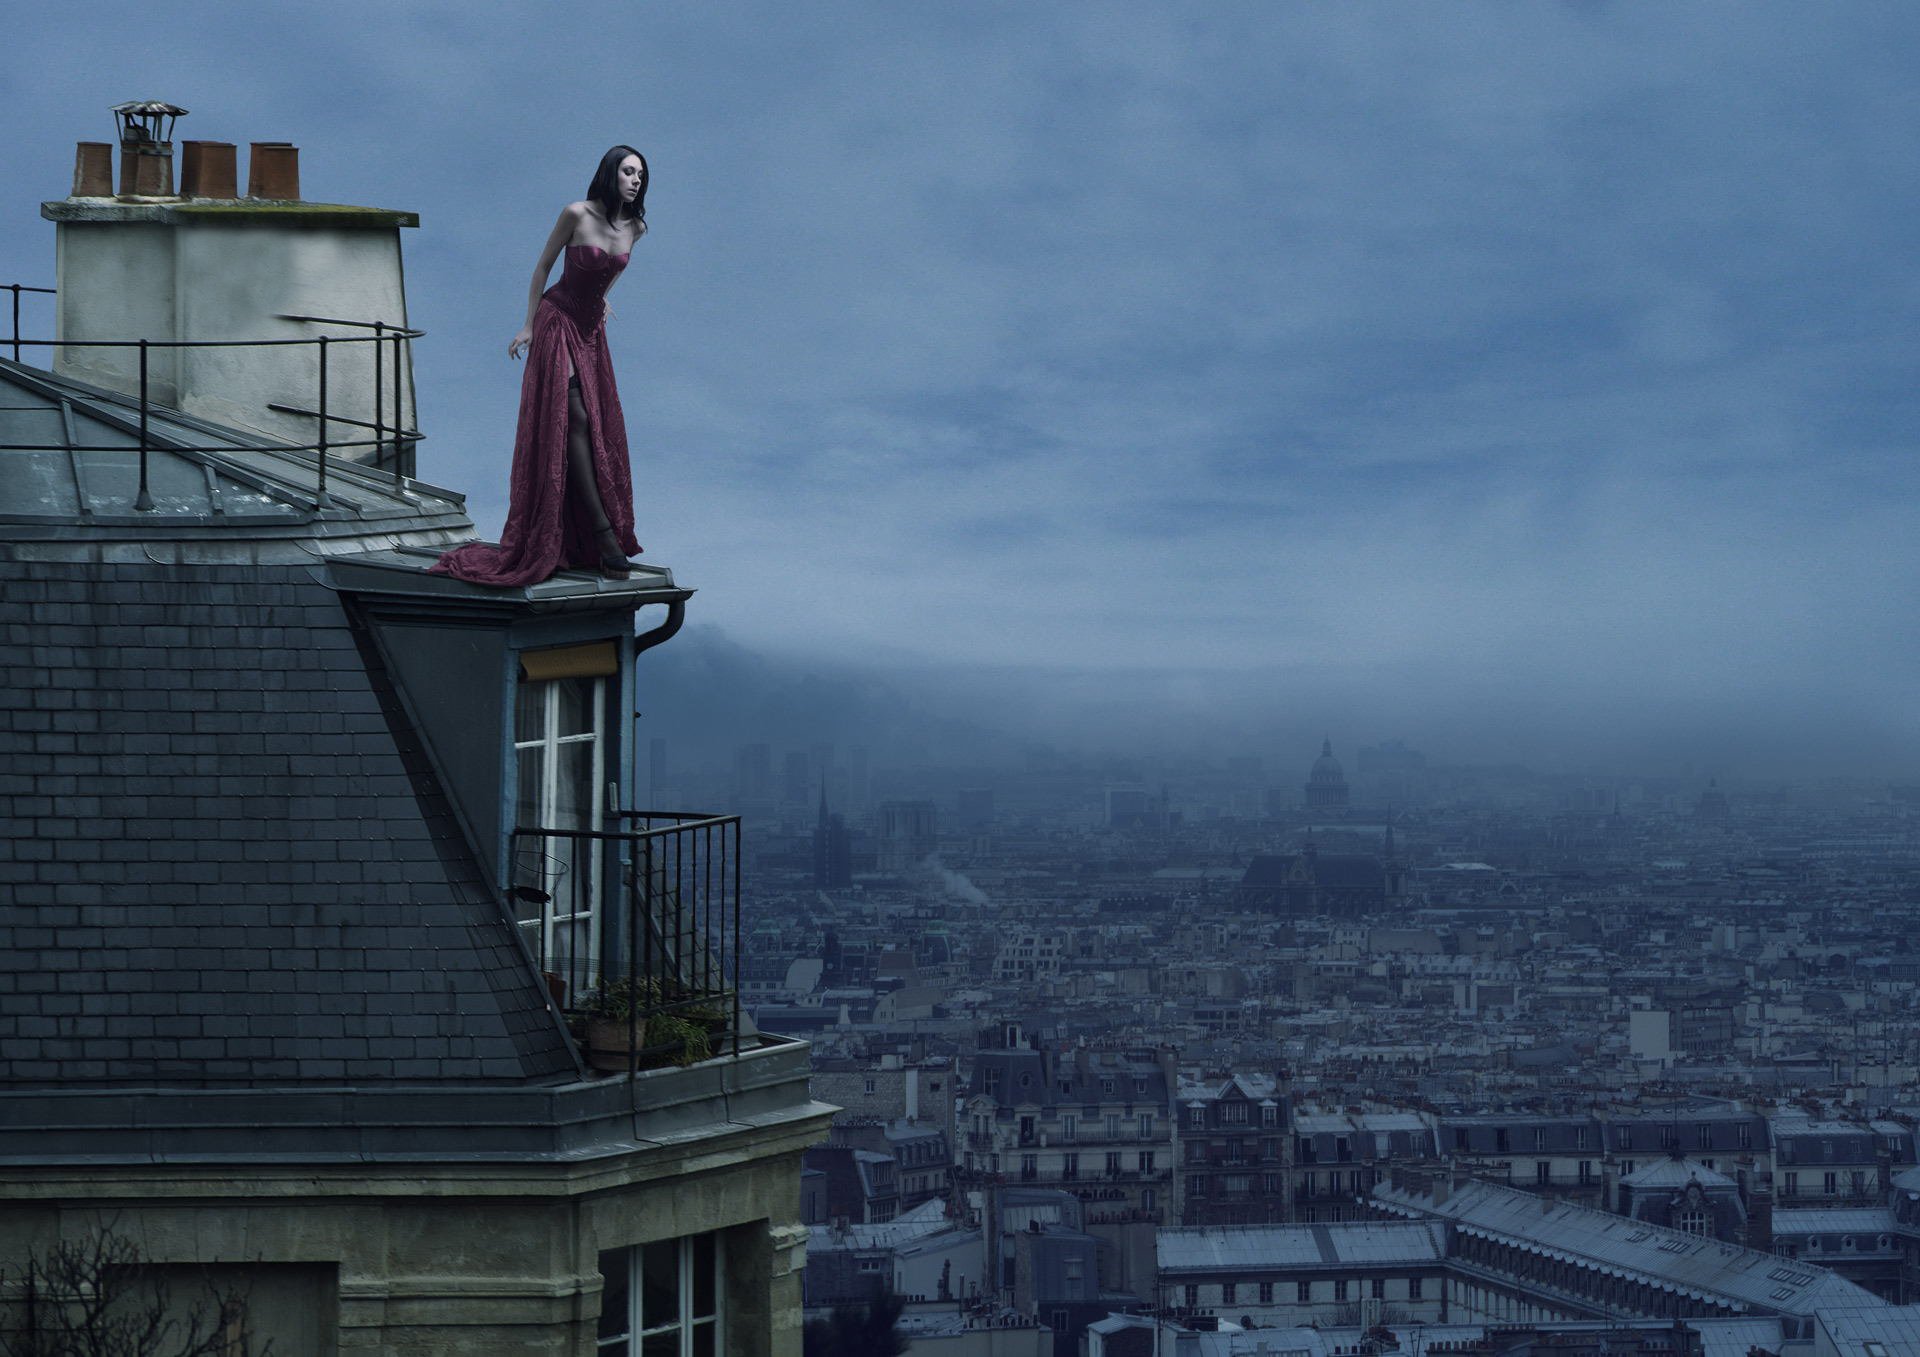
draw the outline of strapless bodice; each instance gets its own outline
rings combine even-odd
[[[544,296],[581,325],[590,328],[600,325],[604,315],[604,297],[610,286],[626,266],[631,253],[611,254],[595,245],[570,245],[565,248],[562,275],[558,282],[546,291]]]

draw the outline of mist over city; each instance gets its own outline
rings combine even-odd
[[[1443,761],[1464,765],[1525,764],[1543,773],[1666,778],[1711,776],[1769,786],[1809,779],[1900,780],[1908,775],[1906,705],[1887,674],[1884,707],[1862,707],[1772,674],[1752,683],[1716,675],[1708,684],[1655,662],[1630,664],[1625,656],[1553,677],[1472,659],[1400,669],[1315,664],[1211,670],[1164,663],[1113,666],[948,664],[897,654],[870,659],[747,646],[722,629],[690,624],[673,647],[659,653],[655,685],[641,703],[640,732],[669,735],[687,758],[722,768],[743,738],[798,748],[820,741],[861,744],[897,764],[1018,769],[1037,750],[1090,763],[1148,760],[1162,767],[1191,766],[1254,753],[1280,763],[1331,734],[1348,747],[1394,739],[1415,742]]]

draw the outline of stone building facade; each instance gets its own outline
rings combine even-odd
[[[959,1191],[979,1199],[1002,1187],[1047,1187],[1073,1195],[1082,1205],[1084,1229],[1112,1245],[1113,1271],[1101,1281],[1110,1289],[1145,1294],[1153,1275],[1153,1234],[1172,1208],[1173,1134],[1169,1116],[1174,1070],[1171,1050],[1094,1051],[1083,1047],[1065,1052],[1034,1049],[1017,1032],[996,1034],[996,1044],[977,1050],[961,1099],[960,1161],[954,1174]]]

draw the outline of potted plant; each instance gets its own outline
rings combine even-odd
[[[596,1069],[619,1071],[632,1067],[649,1068],[668,1063],[686,1065],[707,1059],[713,1050],[707,1024],[686,1014],[658,1011],[663,1000],[660,982],[649,978],[634,981],[613,979],[602,983],[588,999],[585,1044],[589,1063]]]

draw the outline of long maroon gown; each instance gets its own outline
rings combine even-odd
[[[598,568],[601,557],[592,518],[580,495],[567,493],[568,378],[577,373],[588,422],[598,494],[622,551],[630,556],[641,552],[633,531],[633,500],[625,428],[604,331],[605,293],[627,263],[629,254],[610,255],[594,245],[567,246],[561,280],[545,292],[535,315],[524,375],[511,475],[509,512],[498,546],[474,542],[444,553],[429,570],[481,585],[516,587],[539,582],[566,568]]]

